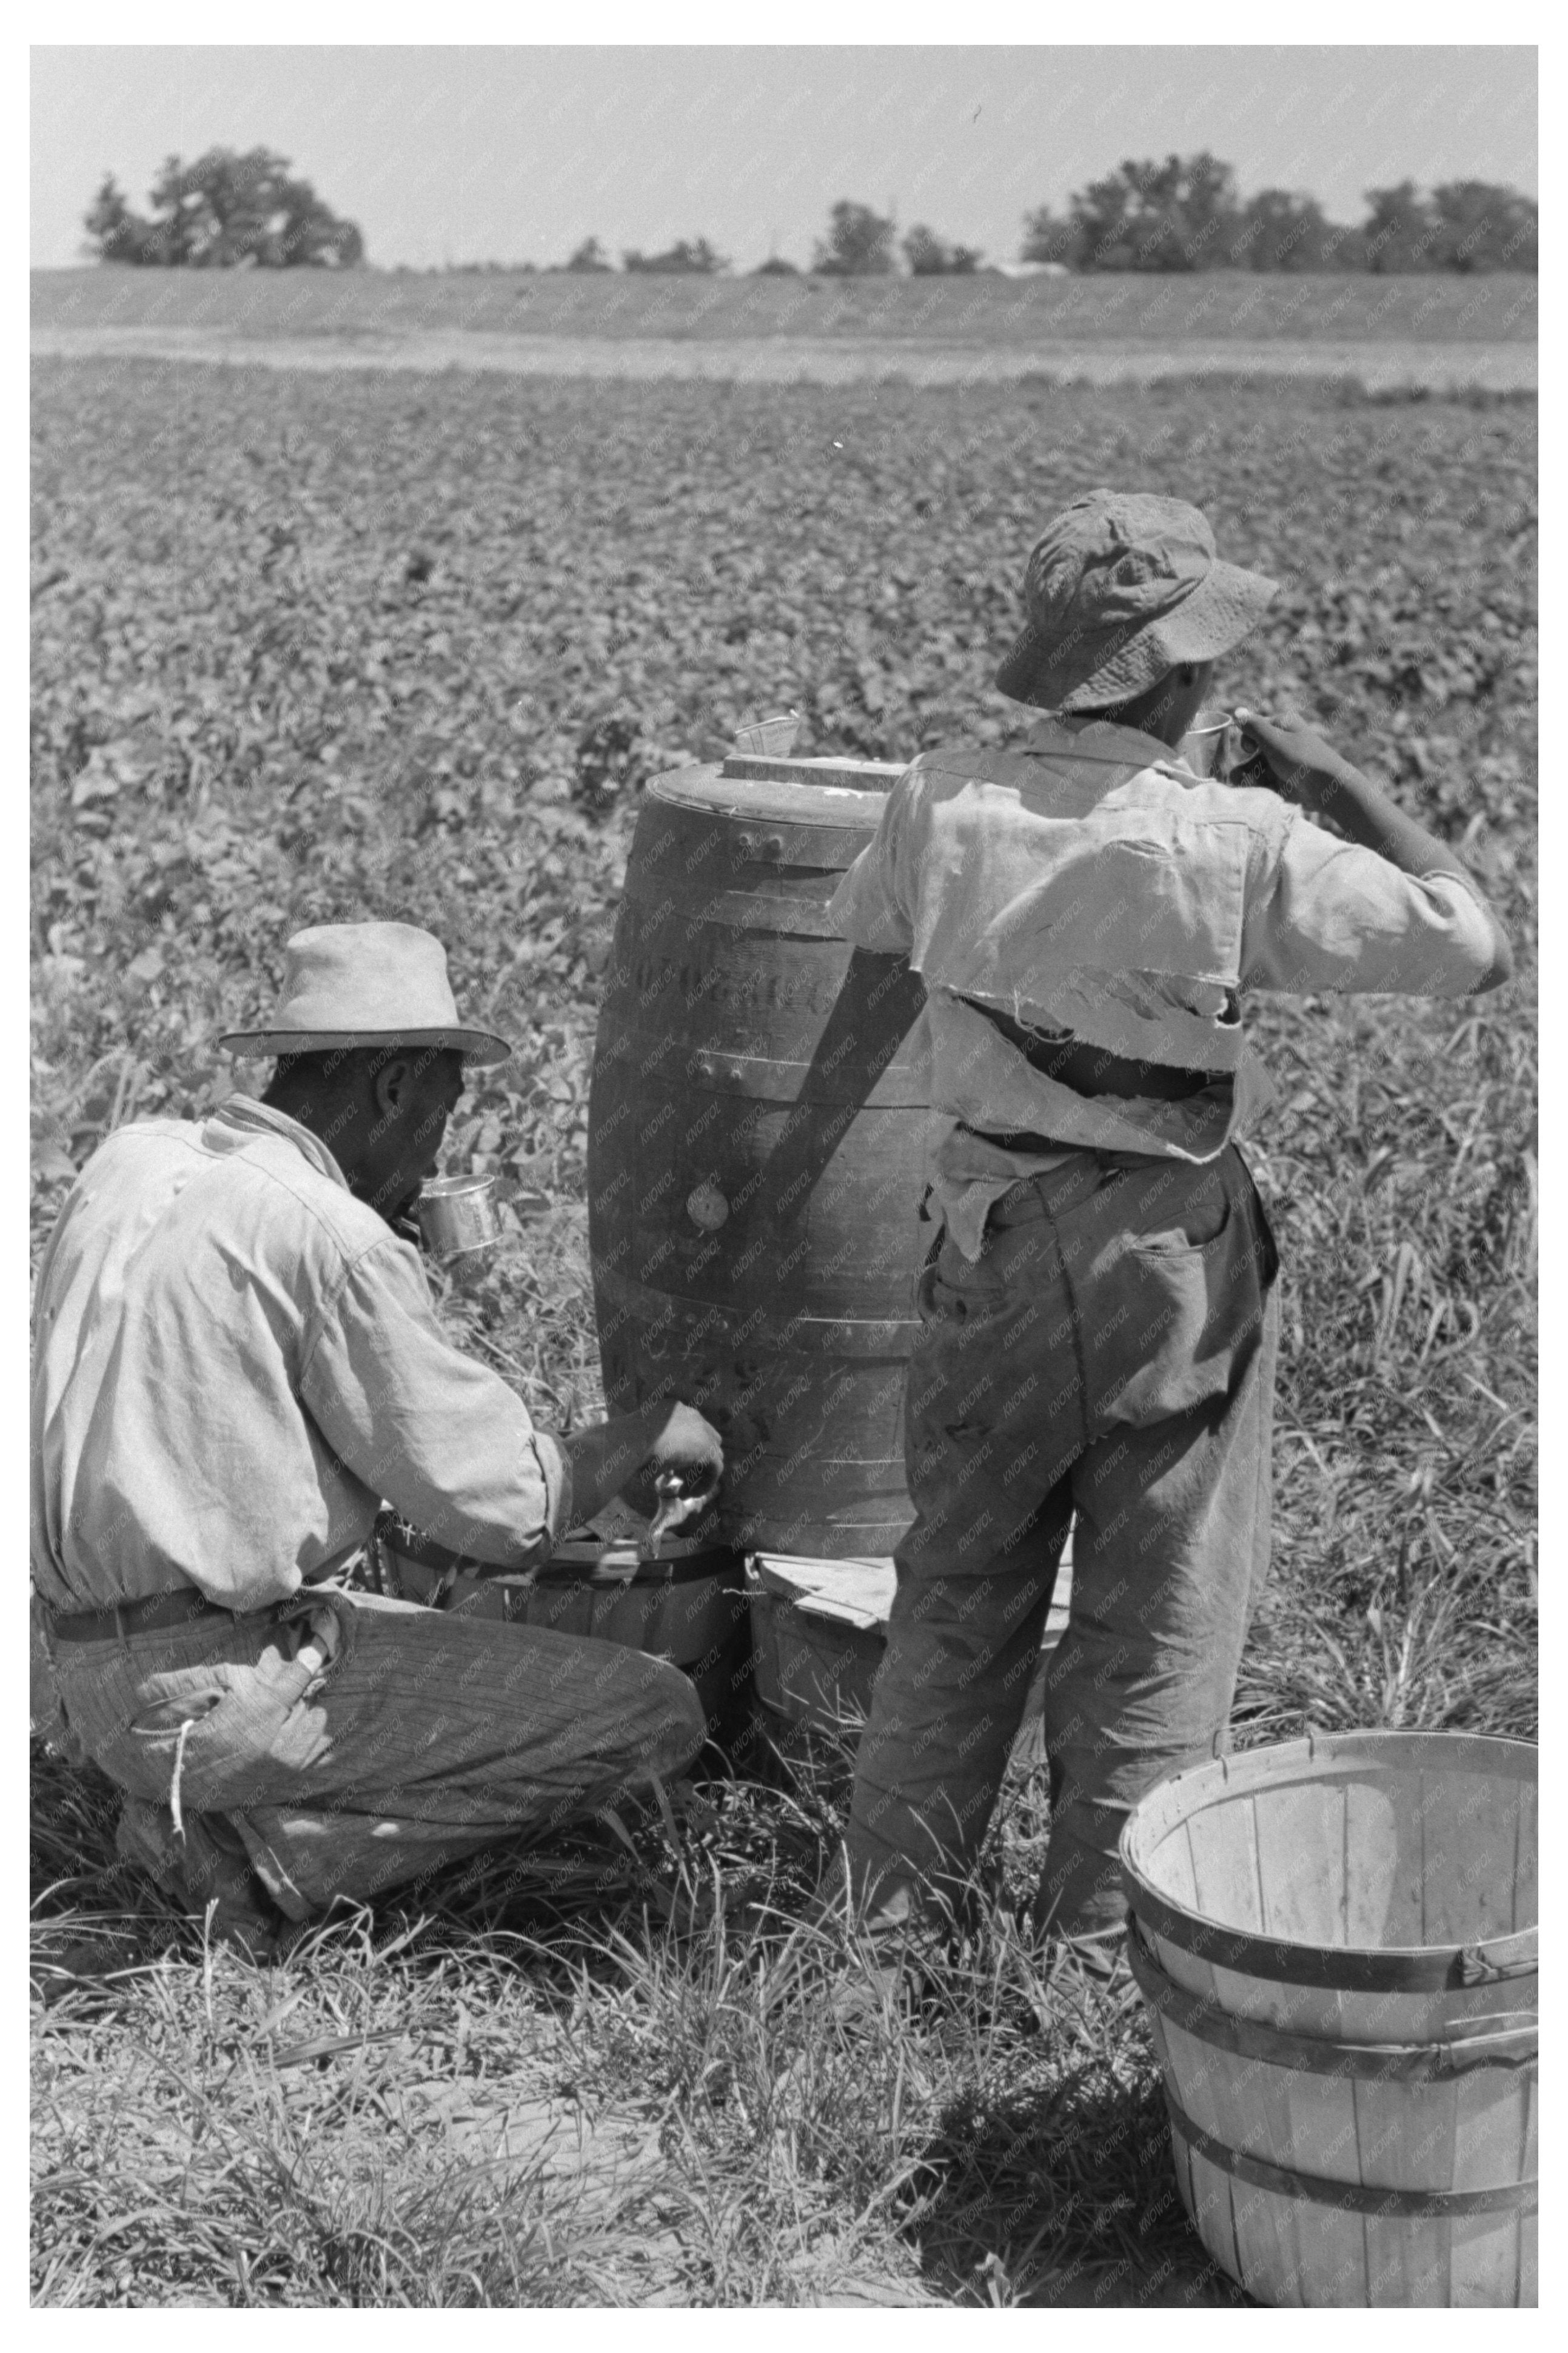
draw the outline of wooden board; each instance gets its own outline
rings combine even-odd
[[[794,1721],[824,1723],[864,1719],[870,1710],[873,1681],[885,1655],[886,1632],[896,1588],[896,1568],[889,1555],[832,1558],[762,1552],[751,1555],[746,1568],[752,1591],[756,1688],[765,1704]],[[1070,1536],[1044,1631],[1041,1652],[1024,1705],[1015,1756],[1020,1763],[1034,1764],[1044,1757],[1045,1662],[1067,1631],[1071,1609]]]
[[[763,1588],[807,1615],[843,1622],[863,1630],[886,1631],[896,1588],[896,1568],[891,1556],[862,1556],[839,1559],[763,1552],[751,1556]],[[1072,1584],[1071,1539],[1069,1535],[1047,1618],[1042,1649],[1053,1649],[1066,1632],[1069,1619]]]

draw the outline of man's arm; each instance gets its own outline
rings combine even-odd
[[[453,1346],[437,1323],[413,1252],[390,1238],[355,1259],[323,1316],[302,1368],[300,1397],[327,1441],[356,1478],[440,1545],[502,1569],[540,1566],[568,1527],[624,1491],[639,1509],[654,1507],[653,1477],[670,1472],[690,1492],[708,1493],[716,1483],[722,1453],[717,1434],[691,1409],[666,1404],[562,1438],[535,1428],[524,1405],[500,1376]]]
[[[1281,797],[1311,814],[1325,818],[1348,839],[1380,855],[1404,873],[1420,881],[1445,874],[1459,881],[1473,895],[1489,924],[1492,937],[1491,966],[1475,985],[1477,994],[1497,987],[1512,977],[1511,951],[1505,934],[1467,871],[1442,842],[1391,802],[1377,786],[1313,732],[1300,726],[1279,726],[1240,706],[1234,715],[1244,731],[1244,751],[1256,747],[1268,770],[1268,782]]]

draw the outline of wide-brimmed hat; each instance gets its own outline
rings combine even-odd
[[[1109,706],[1141,693],[1178,664],[1211,659],[1242,641],[1257,625],[1277,591],[1276,582],[1218,560],[1212,529],[1200,509],[1152,493],[1121,493],[1100,489],[1083,494],[1054,519],[1031,553],[1023,586],[1028,623],[994,676],[1002,692],[1049,710],[1080,711]]]
[[[280,1056],[340,1048],[404,1045],[451,1050],[481,1065],[507,1060],[512,1050],[508,1041],[493,1033],[463,1026],[449,984],[445,949],[439,940],[421,928],[395,921],[313,926],[295,934],[286,943],[284,985],[271,1021],[263,1029],[227,1033],[219,1039],[220,1047],[256,1056]]]

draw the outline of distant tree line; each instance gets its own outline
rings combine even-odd
[[[717,252],[705,237],[678,240],[670,248],[659,254],[645,255],[639,251],[623,251],[622,259],[625,269],[632,273],[713,275],[726,271],[731,267],[729,259]]]
[[[626,272],[670,275],[713,275],[729,271],[732,264],[703,237],[679,240],[662,253],[645,254],[639,250],[622,250],[622,266]],[[566,271],[576,273],[599,273],[613,270],[614,264],[596,237],[589,237],[573,253],[563,266]]]
[[[1356,227],[1331,223],[1315,198],[1279,188],[1240,200],[1231,167],[1207,153],[1130,162],[1072,195],[1059,218],[1047,205],[1026,216],[1022,261],[1080,271],[1184,272],[1219,269],[1307,272],[1357,269],[1389,275],[1426,270],[1537,270],[1537,203],[1510,188],[1476,180],[1451,181],[1423,194],[1412,181],[1366,192],[1367,217]],[[188,166],[170,156],[150,194],[151,218],[132,212],[111,175],[106,177],[85,219],[95,253],[107,261],[159,266],[351,266],[364,258],[361,231],[330,211],[307,180],[290,178],[288,160],[260,147],[244,153],[215,147]],[[831,207],[826,236],[816,245],[811,271],[829,278],[886,277],[903,266],[915,277],[973,274],[984,265],[984,254],[918,223],[898,239],[897,222],[862,203],[842,198]],[[625,249],[621,266],[630,273],[712,276],[732,266],[703,236],[651,254]],[[561,267],[574,273],[606,273],[616,267],[595,236],[587,237]],[[796,275],[795,265],[773,254],[754,275]]]
[[[1346,269],[1393,274],[1426,270],[1537,269],[1537,206],[1514,189],[1475,180],[1449,182],[1424,195],[1412,181],[1366,192],[1367,216],[1356,227],[1331,224],[1310,195],[1268,188],[1241,203],[1231,168],[1205,152],[1192,157],[1123,162],[1117,170],[1072,195],[1063,219],[1046,207],[1026,216],[1023,258],[1079,270],[1190,271],[1219,268],[1307,271]]]
[[[1390,275],[1426,270],[1538,269],[1537,203],[1510,188],[1472,179],[1444,184],[1425,194],[1411,181],[1366,192],[1367,216],[1359,226],[1334,225],[1310,195],[1268,188],[1242,203],[1231,168],[1205,152],[1193,157],[1123,163],[1117,170],[1072,195],[1063,219],[1045,206],[1026,216],[1022,260],[1083,271],[1182,272],[1217,269],[1311,272],[1356,269]],[[894,272],[896,223],[866,205],[844,200],[832,206],[827,237],[816,247],[812,269],[828,276],[885,276]],[[906,266],[916,276],[972,273],[983,265],[984,254],[917,225],[900,240]]]
[[[151,217],[133,212],[111,174],[106,176],[84,221],[98,258],[111,262],[145,266],[233,267],[353,266],[363,259],[363,240],[357,226],[332,214],[307,180],[292,178],[289,160],[259,147],[243,153],[215,147],[188,165],[170,155],[150,192]]]
[[[1244,203],[1237,197],[1232,168],[1205,152],[1194,157],[1123,163],[1115,172],[1072,195],[1064,219],[1046,206],[1026,216],[1021,260],[1081,271],[1191,271],[1216,269],[1310,272],[1356,269],[1390,275],[1426,270],[1536,270],[1538,206],[1512,188],[1474,180],[1447,183],[1424,195],[1412,181],[1366,192],[1366,219],[1353,227],[1331,223],[1315,199],[1296,192],[1267,188]],[[827,277],[882,277],[895,273],[897,223],[863,203],[844,199],[832,206],[826,237],[816,245],[811,271]],[[984,266],[984,254],[918,223],[899,240],[910,275],[971,275]],[[794,266],[773,256],[757,274],[791,273]]]
[[[865,205],[842,199],[831,208],[827,238],[816,247],[812,267],[815,274],[837,277],[891,274],[896,268],[893,248],[897,223]],[[900,241],[907,267],[912,276],[973,274],[984,261],[982,249],[946,241],[924,224],[916,224]]]

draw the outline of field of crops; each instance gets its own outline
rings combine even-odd
[[[646,387],[43,362],[35,368],[33,1235],[38,1246],[74,1170],[119,1120],[213,1103],[234,1080],[214,1040],[271,1000],[286,934],[311,920],[399,914],[444,936],[461,1003],[519,1041],[455,1122],[451,1157],[500,1172],[517,1238],[497,1270],[443,1310],[556,1423],[596,1409],[581,1196],[595,1006],[641,782],[686,757],[714,757],[748,716],[798,706],[806,750],[900,757],[962,731],[997,740],[1023,721],[988,685],[1037,526],[1068,495],[1100,481],[1170,491],[1206,508],[1225,554],[1283,582],[1266,628],[1216,681],[1223,696],[1304,712],[1463,852],[1514,938],[1515,982],[1476,1004],[1259,1000],[1250,1017],[1282,1096],[1251,1154],[1286,1260],[1274,1582],[1245,1662],[1237,1736],[1373,1723],[1533,1733],[1535,407],[1528,403],[1374,402],[1310,391]],[[432,1915],[329,1932],[269,1975],[203,1952],[111,1864],[102,1786],[35,1748],[35,1855],[46,1951],[125,1914],[123,1976],[43,1978],[36,2011],[36,2295],[49,2303],[1063,2301],[1066,2283],[1152,2302],[1202,2270],[1164,2173],[1158,2098],[1136,2007],[1056,2000],[1001,1916],[923,2023],[889,2012],[868,2056],[778,1995],[776,1937],[715,1920],[686,1935],[667,1887],[739,1876],[786,1910],[832,1838],[844,1780],[829,1757],[796,1788],[720,1791],[683,1821],[652,1914],[646,1877],[577,1912],[565,1946],[540,1894],[476,1873],[429,1894]],[[531,2102],[595,2120],[601,2153],[641,2148],[649,2165],[561,2167],[496,2125]],[[1020,1779],[998,1833],[1004,1879],[1022,1887],[1044,1798]]]

